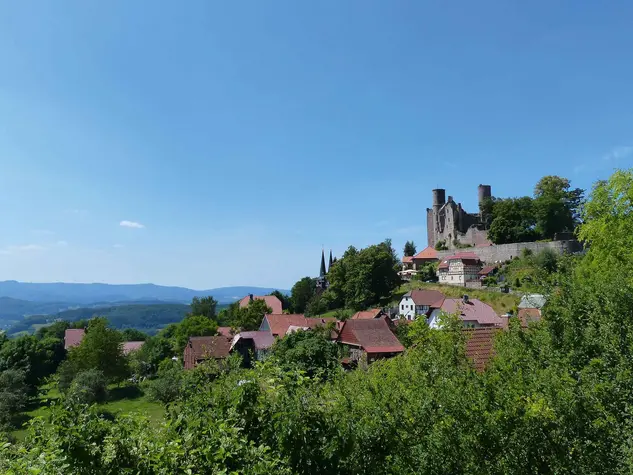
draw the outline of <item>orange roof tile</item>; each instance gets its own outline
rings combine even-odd
[[[503,330],[496,328],[474,328],[472,329],[464,329],[462,330],[466,336],[465,351],[466,357],[470,359],[474,367],[478,371],[483,371],[494,354],[494,339],[498,332]]]
[[[272,314],[281,314],[283,310],[282,309],[282,303],[276,296],[272,295],[266,296],[251,296],[255,300],[265,300],[266,304],[271,310]],[[250,303],[251,295],[247,295],[239,301],[239,307],[242,308],[246,307]]]
[[[382,311],[382,309],[378,308],[377,309],[373,309],[365,311],[360,311],[355,314],[350,318],[352,319],[373,319],[377,317]]]
[[[429,246],[414,256],[413,259],[430,260],[436,260],[438,259],[437,255],[437,251],[433,248]]]

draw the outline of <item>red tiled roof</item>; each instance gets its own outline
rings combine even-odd
[[[364,319],[349,320],[345,321],[342,329],[337,340],[341,343],[359,346],[368,353],[394,353],[404,351],[404,348],[390,329],[385,319],[381,319],[362,320]]]
[[[78,346],[84,338],[85,334],[85,329],[66,329],[64,339],[64,348],[67,349]]]
[[[145,342],[143,341],[129,341],[123,343],[122,350],[123,354],[126,355],[141,348]]]
[[[228,338],[232,338],[233,337],[232,332],[231,334],[232,329],[231,327],[221,326],[223,327],[218,327],[217,331],[219,335],[224,336]]]
[[[382,313],[382,309],[378,308],[377,309],[373,309],[365,311],[360,311],[355,314],[350,318],[352,319],[372,319],[376,318]]]
[[[536,308],[521,308],[518,312],[518,317],[522,326],[525,327],[531,322],[538,321],[541,319],[541,310]]]
[[[406,297],[410,297],[416,305],[424,306],[428,306],[434,308],[440,308],[445,298],[444,294],[442,292],[435,290],[413,290],[404,295]]]
[[[229,354],[231,346],[231,339],[221,336],[201,336],[197,337],[190,337],[184,351],[184,365],[185,369],[193,369],[199,361],[210,358],[219,359],[226,358]]]
[[[446,298],[441,306],[441,310],[447,313],[452,314],[459,312],[459,316],[462,321],[472,321],[476,322],[480,325],[493,326],[499,326],[503,325],[504,320],[496,314],[493,308],[477,299],[469,299],[467,303],[460,299],[454,299]]]
[[[494,338],[501,330],[497,328],[476,328],[472,329],[464,329],[462,330],[466,336],[465,349],[466,357],[472,361],[474,368],[478,371],[483,371],[494,354]]]
[[[255,300],[265,300],[266,304],[271,310],[272,314],[281,314],[283,310],[282,309],[282,303],[276,296],[272,295],[266,296],[253,296],[252,298]],[[242,308],[247,307],[250,302],[250,295],[248,295],[239,300],[239,307]]]
[[[412,256],[404,256],[402,260],[403,263],[408,263],[412,262],[413,258]]]
[[[412,258],[415,260],[436,260],[438,259],[437,255],[437,251],[432,247],[429,246],[417,254]]]
[[[496,269],[496,267],[494,266],[484,266],[480,272],[479,270],[479,275],[486,276],[488,275]]]
[[[287,333],[289,326],[305,327],[314,328],[321,325],[324,325],[330,322],[335,322],[336,318],[310,318],[306,317],[302,314],[268,314],[264,317],[268,322],[271,335],[283,337]]]

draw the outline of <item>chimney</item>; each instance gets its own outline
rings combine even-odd
[[[253,294],[249,294],[249,301],[251,301],[252,303],[253,299]]]

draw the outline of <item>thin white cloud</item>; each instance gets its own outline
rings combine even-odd
[[[7,255],[13,254],[33,252],[42,251],[45,249],[43,246],[35,244],[29,244],[25,245],[14,245],[8,246],[0,250],[0,254]]]
[[[614,148],[607,154],[603,158],[603,160],[608,161],[618,161],[630,157],[633,153],[633,146],[619,146]]]
[[[129,228],[140,229],[144,228],[146,227],[142,224],[137,222],[125,220],[124,220],[119,223],[121,225],[120,226]]]

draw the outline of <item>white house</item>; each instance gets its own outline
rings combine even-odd
[[[399,306],[399,315],[409,320],[414,320],[419,316],[424,316],[426,319],[434,309],[440,308],[445,298],[445,297],[441,292],[434,290],[412,290],[404,295],[401,300]]]
[[[444,258],[440,264],[438,270],[438,277],[439,283],[443,284],[463,286],[470,282],[480,282],[480,278],[479,273],[482,269],[482,262],[476,254],[469,252],[463,252]]]

